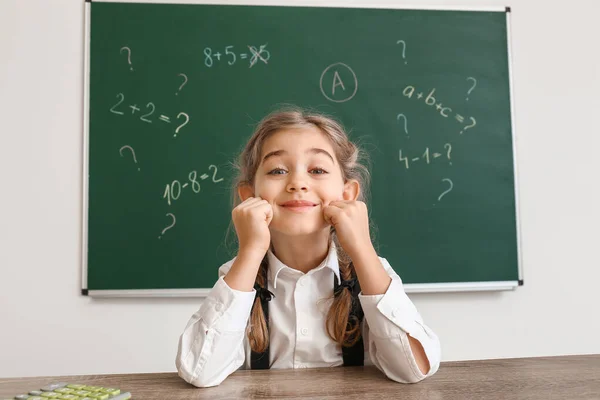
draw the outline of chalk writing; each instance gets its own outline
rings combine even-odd
[[[399,150],[399,161],[404,164],[406,169],[410,168],[411,163],[422,161],[429,165],[435,159],[445,156],[442,153],[436,152],[431,153],[430,148],[427,146],[424,152],[418,156],[414,155],[409,157],[403,154],[402,149]],[[451,155],[452,147],[450,143],[446,143],[443,147],[447,150],[445,155],[448,160],[450,165],[452,165],[451,159]]]
[[[211,68],[218,63],[227,62],[227,65],[232,66],[237,62],[238,57],[243,60],[248,58],[250,55],[249,62],[249,68],[251,68],[260,61],[266,65],[271,57],[270,53],[266,48],[267,44],[262,44],[257,50],[256,46],[247,45],[248,52],[236,53],[233,45],[226,46],[223,54],[218,51],[213,52],[212,47],[205,47],[203,51],[204,57],[205,55],[204,63],[206,67]]]
[[[404,96],[410,99],[415,99],[419,101],[423,99],[423,102],[428,106],[433,107],[432,109],[436,111],[441,117],[448,118],[452,115],[453,109],[447,105],[445,105],[434,96],[436,88],[434,88],[425,96],[426,92],[420,91],[414,86],[409,85],[405,87],[402,93]],[[476,119],[471,116],[467,120],[472,122],[461,130],[459,134],[463,134],[468,129],[475,127],[476,123]],[[465,123],[465,117],[455,112],[455,120],[461,124]]]
[[[144,112],[139,118],[142,121],[148,123],[153,123],[155,120],[153,115],[156,111],[156,106],[152,101],[146,104]],[[116,97],[120,100],[110,108],[110,112],[111,112],[117,115],[124,115],[124,111],[120,111],[124,108],[118,109],[125,100],[125,97],[123,93],[118,93]],[[176,137],[180,130],[189,123],[190,118],[188,114],[184,112],[180,112],[177,116],[176,120],[183,119],[183,122],[176,127],[174,137]],[[166,124],[170,124],[171,120],[169,116],[162,114],[156,119]],[[133,115],[137,112],[142,112],[142,111],[137,104],[130,104],[129,108],[131,111],[131,115]]]
[[[183,190],[189,187],[195,193],[200,193],[201,189],[201,185],[199,179],[203,181],[211,176],[205,173],[198,177],[197,171],[193,170],[188,175],[188,182],[182,183],[178,180],[174,180],[170,183],[166,184],[163,193],[163,198],[167,200],[168,205],[171,205],[173,201],[179,200]],[[218,168],[217,166],[211,164],[208,169],[210,170],[214,169],[211,180],[214,184],[223,181],[225,178],[217,178]]]

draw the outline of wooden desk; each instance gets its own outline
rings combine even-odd
[[[500,399],[504,400],[521,399],[533,400],[566,399],[600,399],[600,355],[573,356],[472,361],[442,363],[440,370],[433,376],[420,383],[408,385],[396,383],[388,379],[374,367],[346,367],[298,370],[238,371],[226,379],[219,387],[199,389],[187,384],[174,373],[113,375],[98,375],[32,378],[10,378],[0,379],[0,398],[6,398],[53,382],[62,381],[120,388],[133,394],[133,399],[149,400],[218,399],[256,398],[265,399],[378,399],[398,398],[405,400],[437,400]]]

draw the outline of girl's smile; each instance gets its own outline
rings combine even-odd
[[[280,205],[284,210],[293,212],[298,213],[302,213],[310,211],[317,208],[318,204],[310,201],[304,200],[291,200],[281,204]]]

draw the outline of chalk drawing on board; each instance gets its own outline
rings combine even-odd
[[[324,70],[320,78],[320,89],[325,98],[333,102],[339,103],[348,101],[354,97],[357,92],[358,87],[358,83],[356,75],[350,67],[343,63],[339,62],[330,65]],[[345,92],[347,90],[345,86],[348,86],[348,91],[354,86],[351,94],[345,97],[337,99],[333,98],[338,87]],[[326,75],[327,75],[327,81],[331,75],[331,91],[329,96],[324,88],[325,79]],[[350,72],[352,77],[352,81],[345,84],[341,76],[342,75],[348,76],[346,70]],[[327,72],[331,69],[333,69],[333,74],[327,74]]]

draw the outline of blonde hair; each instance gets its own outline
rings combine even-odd
[[[237,171],[232,190],[232,203],[235,208],[241,201],[236,193],[239,186],[246,185],[254,186],[254,177],[259,166],[262,148],[266,140],[276,132],[285,129],[316,127],[330,140],[340,167],[344,181],[352,179],[358,181],[361,189],[357,200],[367,202],[370,176],[369,171],[363,160],[364,154],[355,144],[350,141],[342,125],[330,116],[295,107],[286,107],[268,115],[259,122],[234,166]],[[360,338],[360,327],[357,320],[349,321],[349,313],[352,306],[352,297],[349,290],[342,290],[333,300],[326,319],[326,328],[330,337],[342,346],[353,346]],[[269,334],[259,296],[256,297],[252,310],[247,333],[251,349],[255,352],[263,353],[269,345]],[[355,275],[350,258],[340,245],[334,230],[331,229],[331,238],[336,245],[339,261],[341,280],[349,280]],[[267,289],[266,274],[268,267],[266,255],[257,274],[255,283],[262,288]]]

